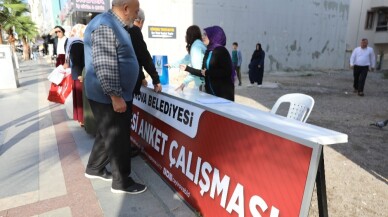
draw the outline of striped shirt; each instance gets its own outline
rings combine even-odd
[[[120,84],[120,79],[118,63],[118,55],[116,49],[119,43],[115,35],[113,30],[109,27],[104,25],[100,25],[91,35],[92,48],[93,56],[93,65],[95,69],[96,74],[101,84],[104,94],[111,96],[122,96],[122,88]],[[115,18],[119,20],[124,29],[126,25],[111,9],[107,13],[111,13]]]

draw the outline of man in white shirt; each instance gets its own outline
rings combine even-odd
[[[350,61],[350,67],[353,68],[354,82],[353,86],[354,88],[354,92],[357,92],[359,96],[364,96],[364,86],[368,71],[373,71],[375,67],[376,59],[375,54],[373,48],[369,47],[368,46],[368,40],[364,38],[361,41],[361,46],[354,49],[351,56]]]

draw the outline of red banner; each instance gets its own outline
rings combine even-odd
[[[144,148],[145,154],[153,166],[168,183],[188,202],[204,216],[299,216],[305,189],[313,149],[297,143],[263,131],[245,124],[195,106],[161,95],[156,95],[146,91],[134,101],[131,139],[133,143]],[[181,124],[194,129],[188,133],[178,125]]]

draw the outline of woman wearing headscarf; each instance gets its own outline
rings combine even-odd
[[[254,83],[257,82],[258,86],[261,87],[263,78],[264,70],[264,64],[265,52],[263,51],[260,43],[258,43],[257,45],[256,43],[256,48],[252,55],[251,60],[249,66],[249,75],[250,85],[248,86],[253,86]]]
[[[64,68],[71,67],[71,74],[73,81],[73,87],[72,91],[73,101],[73,119],[78,121],[82,127],[84,123],[83,107],[82,82],[82,72],[85,65],[84,59],[84,55],[83,34],[86,26],[82,24],[75,24],[70,33],[70,37],[67,44],[66,51]]]
[[[205,89],[207,93],[229,100],[234,101],[234,76],[232,62],[230,55],[228,51],[225,47],[226,43],[226,37],[224,32],[222,28],[218,26],[213,26],[204,29],[202,38],[203,42],[207,47],[203,60],[202,67],[202,71],[185,65],[181,65],[181,70],[185,70],[194,75],[201,76],[205,78]]]

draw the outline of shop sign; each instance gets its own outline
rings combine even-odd
[[[109,5],[109,0],[73,0],[75,10],[78,11],[90,12],[94,12],[101,13],[106,11],[110,8]]]
[[[175,98],[165,94],[156,93],[147,88],[141,88],[142,92],[133,101],[133,117],[131,123],[131,142],[143,149],[146,157],[157,172],[190,204],[204,216],[266,216],[270,217],[287,216],[304,216],[304,210],[302,203],[310,205],[312,188],[311,180],[315,180],[316,173],[309,171],[316,167],[317,151],[312,147],[307,146],[256,128],[244,123],[213,112],[200,105]],[[231,107],[235,104],[230,102]]]
[[[172,27],[156,26],[149,26],[148,29],[148,37],[151,38],[158,38],[175,39],[176,37],[176,27]]]

